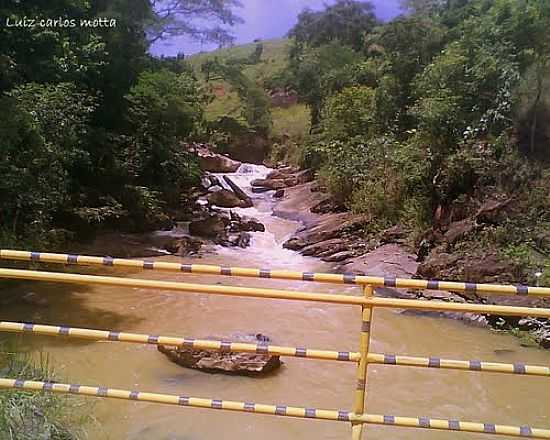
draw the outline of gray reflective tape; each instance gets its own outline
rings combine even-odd
[[[49,382],[48,382],[44,383],[44,384],[42,388],[45,391],[51,391],[53,388],[53,383]]]
[[[520,429],[520,435],[523,437],[532,437],[533,434],[532,429],[531,427],[527,426],[521,426]]]
[[[519,295],[527,295],[529,294],[529,290],[528,286],[521,285],[517,285],[519,286],[516,286],[516,293]]]
[[[460,430],[460,421],[456,420],[449,420],[448,422],[448,426],[450,430]]]
[[[34,328],[34,324],[32,323],[25,323],[23,326],[23,331],[27,331],[32,332]]]
[[[395,424],[395,417],[393,416],[389,416],[385,415],[383,418],[384,424],[391,424],[391,425]]]
[[[247,402],[245,402],[244,406],[244,410],[246,411],[253,412],[255,411],[255,403]]]
[[[339,352],[338,355],[338,360],[343,361],[349,361],[350,359],[350,352]]]
[[[356,275],[350,274],[344,274],[343,277],[343,282],[346,284],[356,284]]]
[[[441,366],[441,359],[436,357],[430,357],[429,360],[429,365],[427,365],[431,368],[440,368]]]
[[[104,257],[103,260],[103,265],[109,266],[113,266],[114,263],[114,259],[111,257]]]
[[[137,391],[131,391],[130,395],[129,396],[130,399],[133,400],[139,400],[139,392]]]
[[[260,269],[259,274],[260,277],[263,278],[271,278],[271,270],[267,269]]]
[[[150,344],[158,344],[159,338],[159,336],[153,335],[149,335],[148,338],[147,343]]]
[[[369,333],[371,330],[371,322],[369,321],[363,321],[362,324],[361,331],[367,333]]]
[[[306,357],[307,355],[307,350],[306,348],[298,347],[297,349],[296,347],[295,356],[298,357]]]
[[[179,396],[178,403],[181,406],[188,406],[189,404],[189,400],[190,398],[186,396]]]
[[[112,341],[118,341],[120,336],[120,332],[111,331],[110,333],[109,331],[108,339]]]
[[[222,400],[214,399],[216,400],[212,400],[211,407],[214,409],[223,409],[223,402]]]
[[[77,264],[78,262],[78,255],[67,255],[67,263],[70,264]]]
[[[481,371],[482,369],[482,362],[478,360],[473,360],[469,361],[469,369],[475,371]]]
[[[427,289],[432,290],[439,290],[439,281],[435,280],[429,280],[427,284]]]
[[[150,269],[150,270],[154,269],[154,262],[150,261],[144,261],[143,264],[143,269]]]
[[[385,354],[384,357],[384,362],[385,364],[396,365],[397,363],[396,355],[390,354]]]
[[[180,271],[183,272],[188,273],[192,273],[192,265],[190,264],[181,264],[180,267]]]
[[[513,367],[514,369],[514,373],[517,374],[526,374],[526,365],[522,363],[515,363]]]
[[[305,413],[305,417],[308,418],[316,418],[316,409],[312,408],[306,408]]]
[[[356,389],[361,391],[365,390],[366,382],[366,380],[364,379],[358,379],[357,381],[357,385]]]
[[[397,280],[396,282],[396,277],[385,277],[384,280],[384,286],[387,287],[391,287],[395,288],[396,286]]]
[[[20,379],[16,379],[18,380],[15,380],[14,387],[17,388],[23,388],[25,383],[25,380]]]
[[[65,336],[69,335],[70,329],[70,327],[65,326],[61,326],[59,329],[58,334],[61,335]]]
[[[232,271],[230,267],[221,267],[220,270],[220,274],[226,276],[230,276],[232,275]]]
[[[40,261],[40,252],[31,252],[31,256],[30,257],[32,261],[36,261],[36,262]]]
[[[338,411],[338,420],[341,421],[350,421],[350,412],[346,411]]]
[[[69,388],[69,392],[74,394],[78,394],[80,390],[80,385],[76,384],[71,384]]]
[[[108,395],[108,388],[106,387],[99,387],[96,392],[97,396],[102,397],[107,397]]]
[[[496,432],[496,428],[495,424],[484,423],[484,432],[488,433],[492,433],[495,434]]]
[[[430,428],[430,419],[427,417],[419,417],[418,422],[420,427],[426,428]]]
[[[308,272],[304,272],[302,275],[302,280],[305,281],[314,281],[314,273]]]
[[[477,291],[477,285],[474,283],[467,283],[469,282],[465,283],[465,292],[468,293],[475,294]]]
[[[287,407],[285,406],[276,406],[276,410],[275,413],[276,415],[280,415],[282,416],[286,415],[287,411]]]

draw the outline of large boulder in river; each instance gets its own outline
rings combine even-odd
[[[173,362],[183,367],[195,369],[210,373],[218,373],[235,375],[256,376],[265,375],[274,371],[282,365],[279,356],[275,356],[267,354],[249,353],[221,352],[199,350],[185,346],[175,347],[159,345],[158,350],[165,355]],[[243,342],[257,344],[268,344],[269,340],[266,336],[259,334],[258,335],[237,337],[235,342]]]
[[[267,188],[272,190],[276,190],[285,188],[288,186],[284,179],[255,179],[257,180],[252,181],[251,185],[254,187],[258,187]]]
[[[201,219],[191,222],[189,226],[189,230],[190,234],[199,236],[203,237],[214,238],[219,236],[225,234],[226,220],[218,215],[213,215],[203,219]]]
[[[199,163],[202,170],[215,173],[232,173],[236,172],[241,165],[241,162],[233,160],[228,157],[222,155],[204,151],[199,152]]]
[[[212,205],[224,208],[249,207],[249,204],[244,201],[240,198],[233,192],[225,189],[221,189],[221,190],[209,193],[207,197],[208,202]]]
[[[182,256],[186,256],[190,254],[194,254],[198,252],[203,244],[201,240],[191,237],[185,236],[185,237],[174,239],[164,245],[164,249],[172,254]]]

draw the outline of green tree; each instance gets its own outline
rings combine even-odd
[[[180,141],[197,133],[202,122],[202,99],[196,80],[188,73],[176,74],[167,70],[162,70],[155,72],[144,72],[140,75],[137,83],[126,97],[128,104],[128,117],[135,140],[124,153],[124,166],[137,184],[171,193],[177,193],[186,186],[196,181],[199,172],[195,162],[180,146]]]
[[[94,100],[76,89],[74,85],[66,83],[45,86],[31,83],[14,89],[9,95],[1,96],[0,131],[2,139],[0,159],[0,172],[3,177],[0,189],[0,204],[2,211],[0,225],[15,236],[24,235],[34,235],[37,240],[45,233],[54,215],[69,205],[71,193],[78,192],[80,173],[89,163],[84,141],[87,133],[87,123],[94,109]]]
[[[231,27],[244,21],[235,13],[234,9],[243,6],[239,0],[151,0],[152,7],[155,12],[155,20],[149,31],[150,40],[155,41],[183,34],[200,41],[208,41],[217,42],[221,46],[230,44],[234,42],[234,37],[230,31]]]
[[[352,47],[356,50],[361,50],[364,46],[364,38],[375,26],[378,22],[374,13],[374,5],[367,1],[345,0],[337,0],[334,5],[326,6],[325,10],[316,12],[309,9],[303,10],[298,16],[298,22],[290,32],[289,35],[294,38],[299,48],[305,45],[312,47],[317,47],[337,40],[344,44]]]

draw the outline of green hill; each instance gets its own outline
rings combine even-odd
[[[251,79],[260,85],[264,85],[267,80],[285,70],[288,65],[288,55],[291,41],[287,39],[262,40],[263,50],[259,63],[243,66],[243,73]],[[286,135],[293,139],[300,140],[309,129],[309,111],[305,105],[299,104],[288,108],[272,107],[273,125],[272,135],[277,138]],[[211,81],[210,86],[215,96],[214,100],[206,109],[207,120],[215,120],[222,116],[238,117],[240,113],[240,102],[236,93],[232,90],[230,85],[223,81]],[[188,62],[194,69],[199,77],[203,77],[200,68],[207,61],[217,59],[225,62],[245,58],[255,52],[257,42],[243,45],[220,49],[210,52],[203,52],[189,57]]]

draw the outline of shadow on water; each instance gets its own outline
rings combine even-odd
[[[121,329],[127,327],[132,327],[142,322],[143,318],[130,314],[125,314],[101,308],[91,307],[88,300],[90,294],[94,293],[92,288],[88,286],[37,282],[22,282],[8,285],[0,291],[0,320],[60,326],[70,326],[102,330]],[[41,336],[30,334],[3,334],[1,338],[10,340],[17,339],[18,343],[26,347],[39,349],[45,345],[52,346],[62,345],[83,346],[95,343],[95,341],[79,340],[59,337]]]

